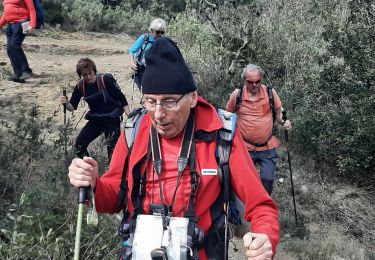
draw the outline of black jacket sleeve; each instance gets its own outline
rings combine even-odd
[[[76,110],[80,101],[82,97],[82,93],[79,89],[78,86],[78,82],[76,86],[74,89],[71,97],[69,103],[70,101],[71,105],[75,108],[73,109]]]

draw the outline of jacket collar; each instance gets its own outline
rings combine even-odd
[[[198,97],[198,101],[195,110],[196,114],[195,119],[195,131],[203,132],[212,133],[218,130],[222,127],[221,121],[217,114],[216,109],[204,99],[202,97]],[[151,122],[150,118],[147,113],[142,119],[140,123],[138,128],[137,133],[134,144],[135,149],[133,149],[132,153],[133,155],[130,164],[133,165],[140,159],[146,156],[147,152],[148,138],[149,140]],[[142,137],[137,138],[138,134]]]
[[[202,97],[198,97],[198,101],[197,105],[195,109],[196,113],[196,126],[195,124],[196,131],[201,130],[205,131],[206,132],[213,132],[219,130],[222,126],[221,120],[220,119],[217,114],[216,109],[204,99]]]

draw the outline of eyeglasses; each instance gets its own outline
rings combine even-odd
[[[155,33],[158,34],[164,34],[164,31],[155,30]]]
[[[149,111],[155,111],[157,105],[160,105],[165,111],[174,110],[177,106],[178,102],[186,95],[184,93],[181,97],[176,100],[174,100],[170,98],[163,100],[158,100],[151,98],[144,98],[146,99],[142,101],[142,106]]]
[[[258,85],[261,81],[261,79],[260,79],[256,81],[244,80],[248,83],[246,84],[254,85]]]

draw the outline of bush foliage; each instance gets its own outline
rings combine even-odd
[[[39,119],[39,112],[36,106],[27,111],[19,111],[14,122],[2,120],[0,124],[0,192],[1,199],[0,210],[0,259],[36,259],[41,257],[45,259],[72,259],[75,234],[76,214],[77,207],[74,198],[73,192],[77,193],[69,185],[66,174],[66,160],[70,161],[73,157],[72,145],[71,141],[67,142],[68,146],[67,158],[63,158],[65,133],[70,140],[72,128],[70,122],[56,130],[52,120],[56,113],[44,120]],[[96,227],[84,225],[81,245],[81,256],[88,259],[102,259],[106,257],[114,258],[117,252],[119,240],[115,237],[118,221],[110,216],[100,216],[100,225]],[[60,135],[56,139],[51,139],[50,131],[58,131]],[[101,247],[93,246],[94,242],[99,243]],[[8,104],[1,103],[2,110]],[[113,238],[110,242],[103,240]]]

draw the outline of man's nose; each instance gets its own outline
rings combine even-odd
[[[155,118],[159,119],[163,117],[164,117],[165,113],[165,111],[161,105],[162,104],[156,104],[155,106],[155,110],[154,114]]]

